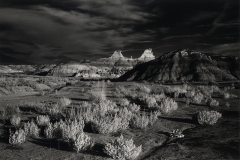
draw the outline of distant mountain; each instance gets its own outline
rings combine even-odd
[[[156,82],[163,81],[224,81],[235,80],[240,79],[240,62],[238,57],[223,56],[211,53],[201,53],[196,51],[184,49],[179,49],[165,54],[154,60],[141,64],[137,65],[137,66],[120,77],[119,80],[124,81],[139,81],[143,80]]]

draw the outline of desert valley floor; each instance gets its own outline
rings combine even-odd
[[[238,159],[239,155],[240,133],[239,135],[240,123],[239,115],[240,111],[239,105],[240,101],[239,97],[240,95],[239,83],[235,83],[235,88],[227,91],[238,96],[233,98],[225,99],[217,93],[213,93],[212,97],[219,102],[219,106],[209,106],[205,103],[195,104],[197,103],[186,103],[186,98],[178,98],[170,97],[178,103],[178,108],[170,113],[166,114],[159,114],[157,119],[153,125],[149,125],[143,129],[129,128],[115,133],[103,134],[96,133],[91,127],[85,126],[84,131],[94,142],[94,146],[90,149],[77,153],[71,150],[66,143],[53,141],[52,143],[45,137],[42,128],[39,137],[27,137],[27,141],[19,147],[14,147],[9,144],[8,139],[10,128],[14,130],[14,127],[8,122],[2,123],[0,127],[0,159],[30,159],[34,160],[47,159],[64,159],[68,160],[81,159],[112,159],[107,154],[103,152],[104,144],[114,138],[122,135],[127,138],[133,138],[135,146],[142,145],[142,151],[136,159],[227,159]],[[26,102],[33,102],[54,103],[58,102],[61,97],[68,97],[72,102],[67,108],[71,109],[80,105],[84,101],[89,101],[88,96],[88,91],[95,87],[97,82],[85,81],[77,80],[76,84],[62,87],[56,92],[47,93],[42,95],[36,92],[28,93],[21,92],[8,95],[1,95],[0,100],[1,112],[4,106],[20,106],[21,124],[35,118],[39,114],[36,109],[29,107],[29,108],[21,106]],[[203,109],[208,110],[214,110],[220,112],[222,116],[215,125],[199,124],[195,123],[192,118],[195,113]],[[121,98],[115,97],[116,87],[120,86],[130,89],[134,88],[137,82],[110,82],[105,84],[106,98],[117,103],[122,103]],[[157,93],[158,89],[165,86],[160,84],[146,83],[138,83],[138,85],[143,85],[150,88]],[[140,113],[149,115],[150,112],[145,105],[129,97],[128,100],[141,105]],[[182,129],[183,138],[171,137],[170,132],[175,129]],[[231,83],[220,84],[218,88],[223,89],[223,87],[230,86]],[[187,84],[196,87],[200,84]],[[179,86],[180,84],[175,85],[169,85],[170,87]]]

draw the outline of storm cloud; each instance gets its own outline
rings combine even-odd
[[[239,5],[238,1],[216,0],[209,2],[184,0],[182,1],[164,0],[160,1],[154,0],[149,1],[125,0],[104,0],[100,1],[90,0],[34,0],[26,0],[22,2],[18,0],[0,0],[0,62],[17,63],[57,63],[69,61],[79,61],[83,59],[93,59],[110,56],[116,50],[123,50],[124,56],[131,57],[139,57],[145,48],[153,48],[154,53],[157,57],[168,51],[179,48],[183,48],[196,49],[202,51],[211,51],[228,55],[237,55],[239,51],[237,47],[239,40]]]

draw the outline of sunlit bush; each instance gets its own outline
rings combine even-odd
[[[130,101],[128,99],[125,98],[121,99],[120,104],[120,105],[125,107],[129,105],[130,103]]]
[[[18,129],[20,130],[16,130],[14,134],[10,129],[9,143],[13,145],[20,145],[26,141],[26,134],[23,129]]]
[[[3,110],[3,113],[5,117],[10,118],[14,115],[19,115],[20,111],[19,107],[18,106],[14,106],[10,105],[9,106],[5,106]]]
[[[60,122],[53,123],[49,123],[45,129],[44,132],[46,137],[50,139],[54,139],[61,140],[69,142],[70,139],[76,136],[77,133],[82,132],[83,132],[84,125],[84,121],[82,120],[78,120],[76,119],[72,121],[64,121],[60,120]]]
[[[10,123],[15,126],[18,126],[20,123],[21,119],[19,115],[13,115],[10,119]]]
[[[173,99],[169,98],[166,98],[162,100],[160,104],[160,105],[157,106],[157,109],[162,113],[167,114],[177,109],[178,107],[177,101],[176,103]]]
[[[35,136],[33,137],[38,137],[39,135],[40,130],[37,125],[38,124],[35,124],[33,120],[29,123],[30,122],[24,123],[24,130],[26,134],[26,135]]]
[[[63,98],[60,98],[60,104],[58,105],[65,107],[70,105],[71,103],[71,99],[65,97],[61,97]]]
[[[207,104],[212,107],[219,106],[219,102],[217,100],[213,99],[208,99]]]
[[[218,119],[222,117],[222,114],[216,111],[212,111],[202,110],[204,111],[200,111],[195,115],[194,116],[196,117],[199,124],[208,124],[212,125],[216,123],[218,120]]]
[[[111,114],[99,115],[96,114],[92,121],[92,127],[96,132],[104,134],[112,133],[116,133],[118,131],[126,129],[129,125],[130,120],[132,117],[132,112],[130,111],[125,107],[120,109],[119,110],[119,111],[115,113]]]
[[[127,107],[131,112],[136,113],[140,111],[140,106],[134,103],[132,103],[128,106]]]
[[[110,156],[114,159],[117,159],[128,160],[137,158],[139,154],[140,154],[142,150],[142,146],[141,145],[137,147],[134,145],[133,140],[134,139],[126,139],[121,135],[120,137],[113,141],[105,144],[104,151],[104,152]]]
[[[134,128],[138,128],[142,129],[146,127],[149,123],[149,118],[148,116],[144,114],[142,115],[138,114],[134,114],[131,120],[131,127]]]
[[[73,148],[75,150],[78,152],[84,150],[91,148],[93,145],[93,141],[91,141],[91,138],[83,132],[79,132],[70,139],[70,144]]]
[[[155,112],[151,112],[149,118],[149,123],[152,127],[153,125],[158,118],[158,115],[161,113],[158,111],[153,111]]]
[[[40,115],[36,117],[36,121],[38,125],[43,126],[47,126],[47,125],[50,121],[50,120],[49,116],[45,115]]]
[[[91,88],[88,92],[88,96],[89,100],[94,101],[102,101],[106,100],[106,94],[105,87],[105,83],[101,82],[98,82],[96,86],[94,87],[96,88]]]

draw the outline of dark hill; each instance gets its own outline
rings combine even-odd
[[[171,81],[228,81],[240,79],[240,62],[238,57],[234,57],[224,56],[219,55],[210,53],[202,53],[190,50],[175,50],[165,54],[154,60],[138,65],[131,70],[122,75],[118,80],[123,81],[139,81],[143,80],[155,82],[164,81],[166,82]]]

